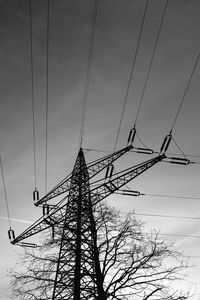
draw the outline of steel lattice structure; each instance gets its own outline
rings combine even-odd
[[[116,152],[106,156],[87,165],[84,156],[82,148],[80,148],[72,173],[63,180],[45,196],[35,202],[36,206],[42,205],[45,208],[43,216],[39,219],[22,233],[15,238],[13,230],[10,230],[9,235],[12,244],[34,246],[34,244],[22,242],[26,239],[44,230],[58,226],[62,227],[62,237],[60,247],[56,273],[52,295],[52,300],[59,300],[63,299],[74,300],[101,300],[106,299],[103,286],[103,278],[100,265],[97,244],[97,235],[93,212],[93,206],[104,199],[147,170],[165,158],[165,151],[162,150],[158,156],[132,167],[117,173],[113,175],[113,162],[132,149],[132,144]],[[106,168],[106,179],[98,180],[93,188],[90,181],[90,179]],[[53,206],[48,206],[47,201],[62,194],[65,194],[62,200]]]
[[[98,299],[99,294],[102,300],[103,282],[99,280],[101,278],[100,269],[100,265],[98,257],[98,252],[96,242],[96,236],[95,225],[93,217],[91,198],[90,194],[89,175],[83,153],[82,149],[80,149],[72,174],[66,211],[65,218],[63,225],[63,229],[56,275],[52,300],[53,299]]]

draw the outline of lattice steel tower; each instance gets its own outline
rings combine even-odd
[[[12,244],[16,244],[24,246],[34,246],[34,244],[25,242],[23,240],[49,228],[54,232],[54,227],[59,226],[62,230],[62,235],[54,285],[52,293],[52,300],[64,299],[73,300],[103,300],[107,298],[104,289],[104,280],[101,269],[97,244],[97,234],[93,212],[93,208],[96,204],[104,199],[144,172],[157,163],[166,158],[165,153],[172,137],[168,135],[163,142],[159,155],[151,159],[122,171],[118,172],[113,175],[113,162],[120,158],[124,154],[131,150],[142,153],[153,153],[147,149],[133,147],[132,144],[136,131],[132,131],[128,140],[128,146],[116,152],[106,156],[91,163],[86,164],[82,148],[80,148],[72,173],[65,178],[45,196],[39,200],[39,194],[36,189],[33,194],[36,206],[43,206],[43,216],[16,238],[12,229],[9,230],[9,237]],[[107,174],[93,186],[91,179],[105,168]],[[65,196],[55,205],[48,205],[49,200],[63,194]]]
[[[53,294],[53,299],[104,299],[103,294],[103,284],[101,277],[100,266],[96,241],[96,233],[91,201],[89,180],[89,176],[85,160],[82,149],[80,149],[72,174],[67,206],[66,209],[65,219],[63,225],[63,229],[56,275]]]

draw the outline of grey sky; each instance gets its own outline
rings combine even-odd
[[[30,60],[29,11],[29,0],[0,0],[0,151],[3,161],[11,218],[33,221],[41,215],[40,209],[34,208],[32,201],[32,191],[34,187],[33,172],[33,151],[32,128]],[[77,154],[89,44],[93,4],[93,0],[50,0],[49,92],[48,176],[49,189],[71,171]],[[145,0],[99,0],[93,57],[84,132],[83,147],[113,151],[119,121],[145,3]],[[169,132],[193,66],[200,49],[200,0],[169,0],[168,6],[148,83],[137,124],[138,133],[144,143],[155,150],[159,149],[165,135]],[[46,1],[33,0],[33,44],[36,132],[37,184],[39,191],[44,194],[45,124],[46,12]],[[164,5],[165,0],[150,0],[131,86],[117,147],[125,147],[128,134],[134,122]],[[129,185],[132,189],[151,194],[168,194],[184,196],[199,197],[199,165],[195,164],[185,167],[166,164],[159,164]],[[199,154],[200,141],[199,137],[200,127],[199,117],[200,105],[199,97],[200,89],[199,81],[200,69],[198,65],[174,128],[173,137],[186,154]],[[170,199],[155,197],[121,198],[117,196],[111,198],[111,203],[125,210],[134,209],[139,213],[143,213],[190,216],[199,216],[199,201],[184,199]],[[162,232],[200,235],[199,221],[140,217],[147,222],[147,229],[156,228]],[[0,219],[1,228],[0,235],[1,242],[0,259],[1,270],[0,297],[5,300],[5,290],[8,285],[8,280],[5,276],[7,268],[13,265],[16,260],[15,248],[10,245],[7,236],[8,223],[4,219]],[[175,241],[175,246],[186,255],[199,255],[200,238],[166,238]],[[200,258],[191,260],[196,266],[189,274],[188,281],[196,283],[187,285],[194,290],[195,284],[199,294]],[[127,155],[115,168],[119,170],[148,157],[133,155]],[[6,217],[3,189],[1,187],[0,216]],[[25,229],[28,224],[12,222],[14,228],[18,234]],[[88,162],[105,153],[89,152],[85,156]],[[179,153],[179,149],[173,143],[170,147],[170,152]],[[142,146],[137,139],[135,146]]]

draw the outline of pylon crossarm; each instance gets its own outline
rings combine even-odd
[[[115,161],[127,152],[133,148],[133,147],[134,146],[130,145],[118,151],[108,155],[94,162],[91,162],[87,167],[89,178],[90,179]],[[40,205],[44,203],[45,203],[51,199],[68,192],[70,187],[71,181],[72,173],[71,173],[57,185],[48,193],[45,196],[35,203],[36,206]]]
[[[140,164],[127,169],[114,175],[112,179],[108,181],[103,183],[97,187],[91,190],[91,199],[93,204],[95,204],[107,197],[141,174],[166,157],[164,154]],[[61,223],[66,213],[66,204],[65,200],[69,197],[64,197],[55,207],[50,209],[49,213],[45,215],[39,219],[21,234],[16,238],[12,242],[12,244],[16,244],[21,241],[32,236],[53,226]],[[84,197],[84,192],[83,195]]]
[[[108,196],[113,193],[138,176],[165,158],[165,155],[163,154],[140,164],[127,169],[124,171],[118,173],[113,176],[113,178],[108,181],[103,183],[99,186],[91,190],[91,194],[92,204],[94,205],[101,201]]]
[[[28,238],[38,233],[61,223],[66,213],[66,207],[67,205],[65,199],[66,201],[67,197],[65,197],[53,208],[50,209],[48,213],[44,215],[35,222],[22,233],[13,240],[11,242],[12,244],[16,244],[22,241],[23,240]]]
[[[89,179],[91,179],[93,177],[108,166],[109,165],[111,164],[126,153],[132,149],[134,147],[131,145],[128,146],[120,150],[98,160],[87,165],[88,175],[89,173]]]
[[[48,193],[42,198],[35,203],[36,207],[37,206],[41,205],[45,203],[51,199],[68,192],[70,187],[71,181],[71,174],[70,174],[64,179],[55,187]]]

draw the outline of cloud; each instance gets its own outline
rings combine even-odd
[[[12,218],[10,220],[16,222],[25,223],[29,224],[33,224],[33,222],[25,220]],[[9,218],[5,217],[0,216],[0,219],[4,220],[8,220],[8,219]]]

